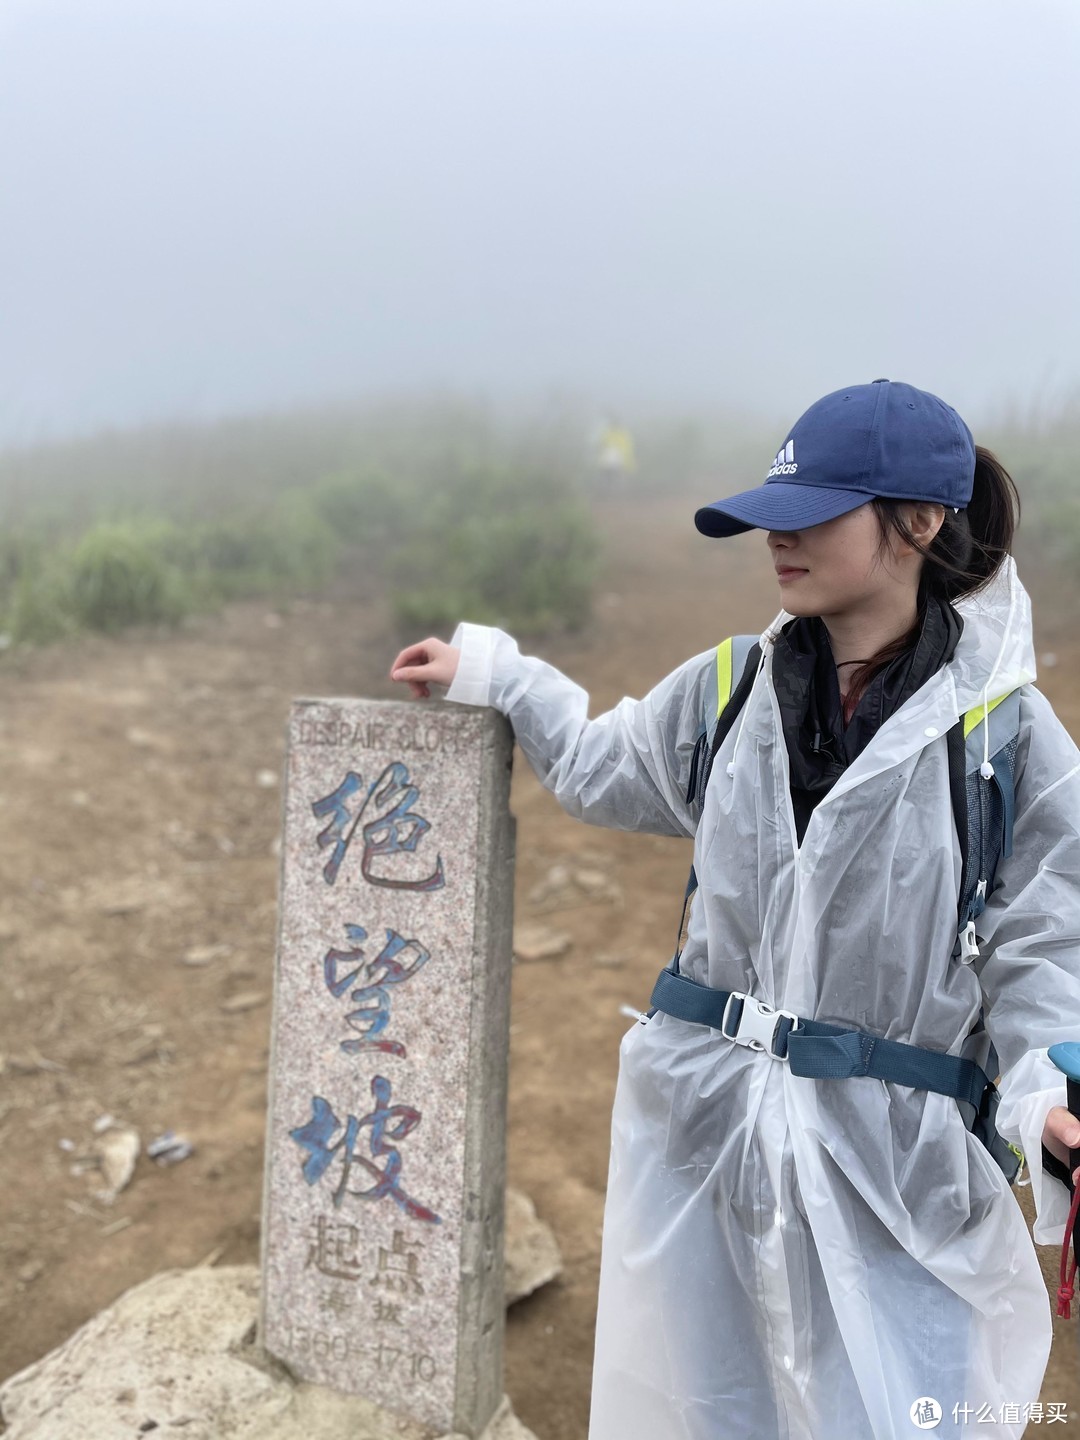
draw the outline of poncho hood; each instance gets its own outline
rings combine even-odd
[[[972,708],[1036,680],[1036,659],[1033,640],[1030,598],[1018,575],[1014,559],[1008,556],[993,579],[980,593],[954,603],[964,621],[964,629],[952,658],[940,673],[949,676],[955,689],[956,718]],[[783,609],[761,637],[762,648],[774,644],[784,625],[795,617]]]

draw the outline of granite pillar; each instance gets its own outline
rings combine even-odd
[[[298,1377],[366,1398],[436,1430],[478,1435],[501,1400],[506,1094],[513,879],[513,824],[508,808],[512,736],[507,722],[491,710],[424,702],[301,700],[292,707],[289,731],[263,1223],[261,1340]]]

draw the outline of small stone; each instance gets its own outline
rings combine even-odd
[[[45,1260],[37,1259],[23,1266],[18,1272],[18,1278],[21,1284],[26,1285],[32,1284],[43,1272],[45,1268]]]
[[[99,907],[102,914],[111,917],[123,917],[138,913],[144,908],[144,901],[131,897],[116,897],[103,900]]]
[[[554,1233],[549,1225],[539,1219],[532,1201],[522,1192],[509,1187],[506,1192],[505,1259],[505,1285],[507,1306],[531,1294],[560,1275],[562,1270],[562,1258]]]
[[[114,1126],[115,1122],[115,1117],[107,1113],[98,1117],[93,1123],[92,1130],[95,1135],[100,1135]]]
[[[259,788],[270,789],[276,788],[279,783],[279,779],[278,772],[268,769],[260,769],[256,775],[256,784]]]
[[[586,893],[592,895],[598,895],[608,890],[610,885],[609,878],[601,871],[586,869],[578,869],[573,872],[573,879],[576,885]]]
[[[561,892],[567,890],[571,883],[571,873],[568,867],[562,864],[556,864],[550,868],[544,879],[534,886],[529,893],[529,901],[534,904],[542,904]]]
[[[99,1197],[109,1203],[130,1183],[141,1146],[138,1132],[132,1127],[116,1127],[108,1130],[101,1135],[95,1147],[95,1153],[105,1181],[105,1189]]]
[[[626,957],[618,953],[606,952],[592,956],[592,963],[596,966],[604,968],[618,968],[623,966],[626,962]]]
[[[67,1067],[42,1056],[35,1050],[29,1054],[19,1055],[12,1054],[4,1057],[4,1069],[10,1069],[13,1073],[27,1075],[43,1071],[50,1072],[65,1072]]]
[[[223,1012],[231,1014],[240,1013],[257,1008],[265,1004],[269,997],[265,992],[245,991],[223,1000],[220,1007]]]
[[[190,1157],[194,1152],[194,1147],[188,1139],[169,1130],[152,1140],[147,1147],[147,1156],[162,1166],[176,1164]]]
[[[225,958],[232,953],[232,948],[229,944],[218,943],[192,947],[185,952],[181,958],[183,964],[192,967],[202,967],[210,964],[219,959]]]
[[[568,951],[572,943],[572,937],[566,933],[557,931],[541,925],[524,925],[514,928],[513,952],[519,962],[530,962],[558,958]]]

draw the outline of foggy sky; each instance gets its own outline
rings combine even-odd
[[[795,410],[836,386],[888,375],[931,388],[979,419],[1004,401],[1037,406],[1080,387],[1080,219],[1076,89],[1080,36],[1075,0],[489,0],[76,0],[0,0],[0,444],[24,444],[93,428],[442,384],[520,399],[557,385],[619,408]]]

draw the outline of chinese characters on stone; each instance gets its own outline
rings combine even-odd
[[[429,1225],[442,1224],[440,1215],[405,1191],[399,1145],[422,1121],[419,1108],[392,1102],[390,1079],[377,1073],[370,1083],[374,1107],[364,1115],[348,1114],[341,1120],[326,1095],[312,1095],[310,1119],[288,1132],[306,1156],[300,1165],[305,1182],[312,1187],[333,1179],[332,1204],[340,1212],[347,1198],[360,1203],[389,1199],[411,1219]],[[384,889],[430,893],[446,886],[441,854],[430,873],[416,879],[394,872],[393,857],[412,855],[432,826],[416,809],[421,795],[403,762],[394,761],[369,784],[351,768],[336,789],[310,805],[315,820],[326,823],[317,836],[318,849],[331,852],[321,870],[327,886],[335,886],[356,837],[363,849],[358,872],[366,883]],[[430,952],[420,941],[386,927],[384,944],[368,944],[368,931],[360,924],[346,923],[346,948],[331,946],[322,957],[322,983],[335,1000],[346,998],[345,1024],[353,1033],[338,1046],[347,1055],[381,1054],[407,1059],[406,1044],[387,1035],[394,991],[418,973],[430,961]],[[400,1325],[402,1302],[424,1291],[418,1275],[418,1253],[423,1247],[395,1230],[392,1247],[378,1246],[378,1267],[367,1283],[395,1292],[375,1301],[375,1322]],[[359,1282],[361,1275],[358,1226],[319,1216],[310,1241],[307,1263],[332,1280]],[[348,1309],[350,1302],[336,1291],[338,1305]]]
[[[341,1175],[332,1197],[335,1208],[340,1208],[347,1194],[361,1200],[374,1201],[389,1197],[411,1218],[428,1223],[441,1223],[441,1218],[432,1210],[410,1197],[401,1187],[401,1156],[391,1141],[401,1141],[417,1126],[421,1118],[419,1110],[403,1105],[390,1106],[391,1081],[377,1074],[370,1083],[376,1107],[364,1117],[347,1116],[343,1137],[330,1143],[342,1124],[325,1098],[315,1095],[312,1101],[313,1117],[304,1125],[290,1131],[290,1137],[309,1154],[302,1167],[304,1178],[309,1186],[317,1185],[338,1156],[341,1163]],[[358,1166],[374,1183],[366,1188],[351,1188],[349,1183],[354,1165]],[[357,1149],[357,1141],[362,1131],[370,1126],[370,1158]],[[378,1164],[379,1159],[385,1162],[381,1169]]]
[[[364,953],[361,943],[369,937],[364,927],[347,923],[345,929],[354,946],[346,951],[332,948],[324,956],[323,971],[326,988],[335,999],[340,999],[362,972],[367,982],[352,990],[348,998],[355,1007],[346,1014],[344,1022],[362,1038],[348,1038],[340,1043],[342,1052],[353,1054],[375,1051],[406,1058],[406,1048],[401,1042],[381,1037],[390,1020],[391,996],[390,987],[403,983],[415,975],[430,958],[429,952],[415,939],[406,939],[390,928],[386,932],[386,944],[375,958],[362,965]],[[406,965],[398,957],[411,953],[413,957],[411,963]],[[343,975],[339,972],[346,964],[354,967]]]
[[[420,1261],[423,1244],[418,1241],[408,1241],[401,1230],[395,1230],[391,1246],[378,1245],[375,1273],[367,1278],[368,1287],[389,1291],[393,1298],[375,1295],[370,1318],[378,1325],[402,1325],[406,1300],[425,1294],[420,1274]],[[362,1280],[361,1265],[357,1253],[361,1233],[356,1225],[319,1216],[311,1230],[305,1268],[313,1268],[329,1279],[358,1283]],[[355,1302],[336,1286],[321,1300],[321,1309],[339,1318],[353,1308]]]
[[[365,789],[362,775],[350,770],[335,791],[312,805],[316,819],[329,819],[328,823],[317,839],[320,849],[333,848],[323,871],[327,884],[333,886],[371,801],[376,816],[362,826],[363,850],[360,873],[372,886],[426,892],[441,888],[446,883],[441,856],[437,857],[435,870],[424,879],[402,879],[373,874],[372,866],[379,857],[415,852],[417,845],[430,828],[429,822],[410,810],[419,797],[419,789],[411,783],[407,766],[395,760]]]

